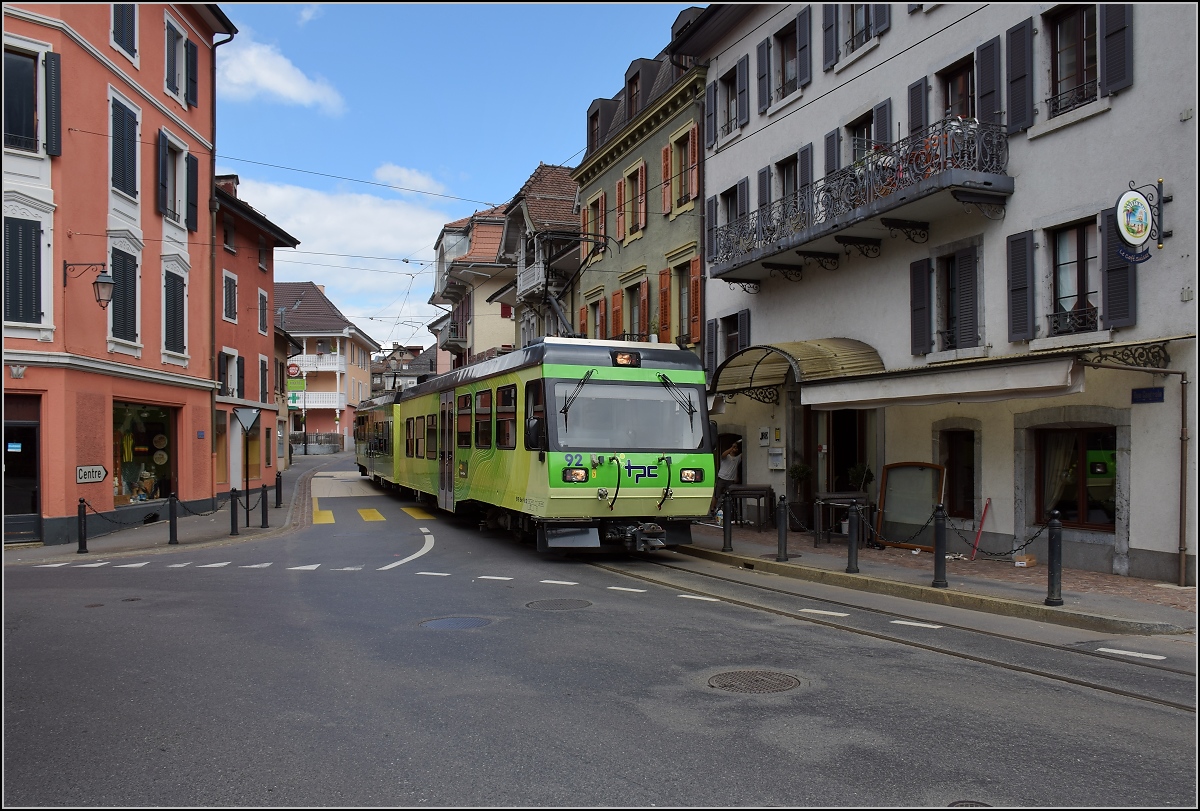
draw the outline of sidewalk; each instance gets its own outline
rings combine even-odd
[[[847,574],[847,537],[834,534],[831,541],[814,546],[812,533],[789,531],[787,535],[787,562],[778,562],[778,532],[773,526],[760,532],[749,525],[733,525],[731,553],[723,552],[723,528],[715,523],[694,524],[691,547],[679,546],[680,552],[734,566],[856,590],[1111,633],[1158,634],[1196,633],[1196,588],[1110,574],[1063,568],[1061,583],[1062,607],[1047,607],[1047,569],[1041,560],[1032,568],[1017,568],[1011,560],[948,558],[946,568],[947,588],[932,588],[934,562],[932,554],[893,547],[878,549],[859,546],[857,574]]]

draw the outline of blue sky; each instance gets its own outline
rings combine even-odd
[[[296,252],[277,250],[276,279],[283,281],[310,280],[326,285],[326,295],[354,322],[381,344],[430,345],[434,339],[424,325],[439,313],[431,304],[433,245],[443,224],[511,198],[540,162],[577,166],[584,146],[586,109],[593,99],[617,94],[631,60],[656,56],[669,42],[671,23],[688,4],[221,4],[240,32],[231,43],[218,48],[217,172],[240,175],[239,196],[302,242]]]

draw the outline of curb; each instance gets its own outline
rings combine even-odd
[[[946,589],[942,589],[811,567],[716,551],[701,547],[681,545],[676,547],[677,552],[738,567],[845,588],[947,606],[1107,633],[1158,635],[1187,634],[1190,630],[1168,623],[1139,621],[1093,614]]]

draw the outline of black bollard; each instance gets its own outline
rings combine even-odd
[[[944,509],[942,504],[938,504],[935,509],[934,524],[934,579],[931,585],[936,588],[948,588],[946,576],[946,518]]]
[[[788,562],[787,542],[788,518],[786,496],[780,496],[777,507],[777,515],[776,519],[778,534],[778,548],[776,562]]]
[[[238,530],[237,507],[238,509],[237,492],[237,487],[231,487],[229,495],[230,495],[231,534],[231,536],[236,536],[240,534]]]
[[[262,522],[261,528],[268,528],[268,512],[267,489],[267,485],[262,483],[260,499]]]
[[[281,471],[277,471],[275,485],[275,508],[280,508],[282,503],[282,475]]]
[[[177,495],[173,491],[169,496],[169,545],[178,545],[177,520]]]
[[[723,494],[721,512],[722,510],[723,536],[723,541],[722,552],[732,552],[732,528],[731,501],[730,494],[727,492]]]
[[[88,553],[87,545],[86,512],[86,503],[85,499],[81,497],[78,504],[77,521],[78,544],[77,553]]]
[[[1044,604],[1048,606],[1062,606],[1064,602],[1061,595],[1062,559],[1062,525],[1059,519],[1059,511],[1053,510],[1049,522],[1048,559],[1048,594]]]
[[[859,573],[858,561],[859,523],[857,500],[852,500],[850,507],[848,533],[848,552],[846,573]]]

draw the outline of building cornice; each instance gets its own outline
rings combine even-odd
[[[187,376],[166,371],[147,368],[70,353],[12,349],[6,347],[3,351],[4,365],[15,364],[43,368],[49,368],[83,372],[203,390],[217,389],[217,381],[209,379]]]

